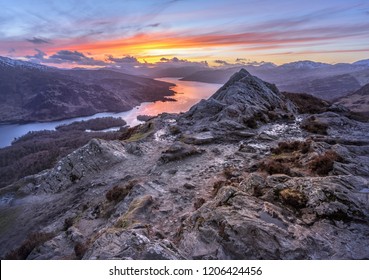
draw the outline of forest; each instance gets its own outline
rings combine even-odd
[[[104,118],[99,118],[86,121],[74,122],[68,125],[58,126],[55,131],[47,130],[34,132],[30,132],[14,141],[11,146],[0,149],[0,178],[3,178],[0,182],[0,189],[14,182],[19,179],[29,175],[35,174],[41,171],[52,167],[58,160],[72,152],[76,149],[84,145],[90,140],[94,138],[98,138],[108,140],[112,140],[119,139],[122,133],[128,130],[125,120],[109,117]],[[121,127],[116,131],[109,131],[105,132],[99,131],[113,127]]]

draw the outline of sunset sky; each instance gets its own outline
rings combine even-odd
[[[209,1],[191,0],[154,1],[144,0],[109,0],[103,1],[61,0],[0,0],[0,55],[15,58],[27,59],[36,62],[51,64],[69,64],[85,66],[101,66],[115,61],[126,62],[146,62],[151,63],[176,57],[180,59],[199,62],[206,61],[211,65],[226,63],[261,61],[269,61],[278,64],[299,60],[310,60],[333,63],[350,62],[369,58],[369,1],[314,0],[302,1],[213,0]]]

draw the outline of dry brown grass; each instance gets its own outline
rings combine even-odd
[[[327,133],[328,125],[325,123],[323,123],[318,120],[313,116],[303,121],[301,125],[301,128],[309,132],[316,134],[327,135]]]
[[[289,188],[285,189],[283,189],[283,190],[279,192],[279,196],[282,201],[283,202],[295,208],[302,208],[306,206],[307,200],[306,196],[301,192],[297,190]]]
[[[78,259],[82,259],[88,248],[87,242],[85,243],[78,242],[75,246],[74,249],[75,254],[77,258]]]
[[[305,154],[310,151],[311,141],[293,141],[291,142],[279,142],[277,148],[273,148],[272,147],[271,152],[275,154],[289,153],[297,151],[299,151],[303,154]]]
[[[335,161],[342,162],[343,160],[341,156],[340,156],[335,152],[331,150],[330,150],[321,155],[317,156],[314,158],[312,160],[309,164],[309,168],[314,172],[319,175],[324,176],[329,174],[329,172],[333,170],[334,163]]]
[[[259,169],[266,172],[270,175],[277,174],[282,174],[291,175],[291,171],[289,166],[285,163],[280,162],[274,159],[270,159],[265,161],[260,164]]]
[[[106,199],[111,202],[111,201],[118,202],[125,198],[130,192],[132,189],[138,182],[137,180],[133,180],[124,185],[121,185],[115,186],[106,193]]]

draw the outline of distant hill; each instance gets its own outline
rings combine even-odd
[[[106,70],[63,70],[22,61],[0,57],[0,122],[14,122],[47,121],[76,117],[109,111],[115,112],[129,110],[144,101],[153,101],[160,100],[174,92],[168,89],[172,84],[154,80]]]
[[[331,101],[346,95],[355,91],[365,84],[369,82],[369,67],[367,61],[363,60],[352,64],[342,63],[333,65],[324,63],[309,61],[299,61],[285,64],[278,66],[272,65],[244,66],[250,73],[278,86],[281,90],[293,92],[308,93],[320,98]],[[211,83],[223,83],[228,80],[233,73],[241,68],[241,66],[237,67],[231,67],[227,69],[211,69],[195,72],[182,78],[182,80],[191,81],[195,81]]]
[[[369,83],[364,86],[358,90],[353,93],[339,99],[336,103],[344,106],[355,112],[360,112],[369,114]]]
[[[233,74],[241,69],[241,67],[231,67],[233,68],[221,69],[210,69],[206,70],[198,71],[182,78],[182,79],[179,80],[188,81],[196,81],[210,83],[224,84]]]

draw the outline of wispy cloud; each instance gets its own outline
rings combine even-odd
[[[38,37],[34,37],[31,39],[27,39],[25,40],[34,44],[50,44],[51,42],[49,40]]]

